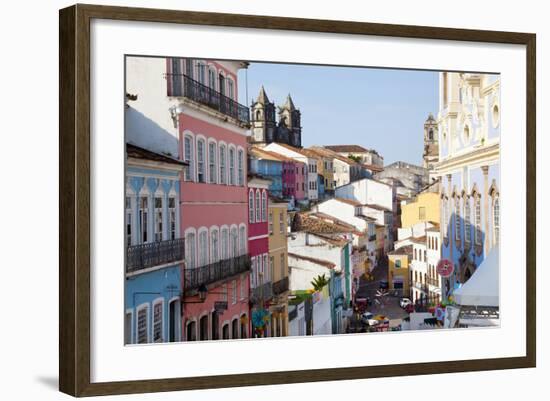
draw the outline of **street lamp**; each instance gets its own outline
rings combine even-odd
[[[207,286],[203,284],[201,285],[200,285],[197,291],[198,291],[199,300],[197,301],[186,301],[182,299],[181,303],[185,304],[204,303],[206,299],[208,292]]]

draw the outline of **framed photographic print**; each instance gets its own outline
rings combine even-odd
[[[133,393],[529,367],[535,367],[535,192],[535,38],[534,34],[84,5],[76,5],[60,11],[60,391],[76,396]]]

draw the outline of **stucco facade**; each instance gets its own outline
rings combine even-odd
[[[440,197],[438,193],[428,192],[418,194],[415,200],[411,202],[401,202],[401,228],[409,228],[420,222],[431,222],[439,224],[440,222]]]

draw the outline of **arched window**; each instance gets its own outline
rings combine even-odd
[[[222,184],[226,184],[227,182],[226,169],[226,149],[225,145],[220,145],[219,148],[219,154],[220,174],[220,183]]]
[[[222,260],[225,260],[229,258],[229,236],[228,229],[224,227],[221,231],[221,256]]]
[[[216,89],[216,73],[215,69],[211,68],[209,70],[209,87],[214,90]]]
[[[187,268],[192,269],[196,267],[196,242],[195,233],[191,232],[186,234],[185,241],[185,248],[186,253],[185,255]]]
[[[230,245],[231,257],[235,257],[238,256],[238,238],[237,229],[238,228],[234,227],[231,229],[230,238]]]
[[[207,231],[205,230],[199,233],[199,266],[204,266],[208,264],[208,244]]]
[[[231,185],[235,185],[235,151],[233,148],[229,148],[229,184]]]
[[[260,191],[258,188],[256,191],[256,222],[258,222],[262,221],[261,218],[262,208]]]
[[[217,179],[216,158],[216,143],[212,142],[210,142],[208,146],[209,146],[208,152],[209,172],[209,182],[212,183],[217,183]]]
[[[493,226],[494,244],[498,244],[499,242],[500,228],[500,218],[499,214],[500,214],[499,196],[498,194],[494,197],[493,204]]]
[[[414,260],[417,260],[417,250],[415,247],[414,252]]]
[[[255,190],[251,189],[249,191],[249,223],[254,223],[255,221],[255,216],[254,197],[254,191]]]
[[[429,132],[428,139],[431,141],[433,141],[434,138],[433,129],[430,129]]]
[[[197,176],[198,182],[202,183],[206,182],[205,161],[205,143],[203,139],[199,139],[197,142]]]
[[[457,195],[454,200],[455,200],[455,237],[456,241],[461,241],[461,212],[460,201],[460,197]]]
[[[176,220],[176,197],[172,196],[168,198],[168,202],[169,216],[168,215],[169,221],[169,238],[172,240],[176,238],[177,223]]]
[[[238,152],[238,185],[243,187],[244,183],[244,153],[241,149]]]
[[[217,229],[212,229],[211,232],[211,242],[210,246],[211,256],[211,263],[214,263],[219,261],[219,233]]]
[[[162,193],[156,193],[154,200],[154,228],[155,242],[159,242],[163,240],[163,198]]]
[[[235,93],[234,92],[234,84],[232,80],[228,78],[227,81],[227,90],[228,88],[227,95],[228,97],[234,100]]]
[[[482,241],[481,220],[481,197],[477,193],[474,197],[474,202],[475,224],[475,229],[474,236],[475,244],[479,246],[480,245],[482,245]]]
[[[245,255],[246,253],[246,233],[244,225],[239,228],[239,247],[240,251],[239,254],[241,255]]]
[[[194,174],[193,164],[194,160],[193,155],[193,138],[189,135],[184,136],[184,161],[189,164],[185,170],[185,181],[192,181]]]
[[[206,84],[206,67],[204,63],[199,61],[197,64],[198,76],[198,81],[202,84]]]
[[[267,221],[267,207],[268,209],[267,200],[267,192],[268,191],[264,190],[262,192],[262,221]]]

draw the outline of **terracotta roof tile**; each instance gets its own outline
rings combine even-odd
[[[313,258],[308,256],[300,255],[289,252],[288,255],[290,257],[294,257],[292,258],[299,259],[309,261],[329,268],[333,268],[337,265],[329,261],[321,259]]]
[[[187,162],[181,161],[172,157],[151,151],[129,143],[126,143],[126,149],[127,157],[146,160],[161,162],[183,166],[187,166],[189,164]]]

